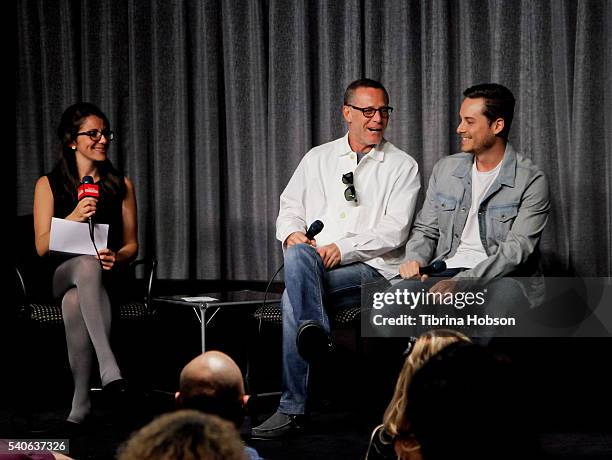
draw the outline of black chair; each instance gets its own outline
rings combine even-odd
[[[47,272],[45,265],[36,253],[34,244],[33,215],[18,216],[17,228],[19,232],[19,252],[15,263],[18,297],[16,316],[20,319],[24,319],[41,326],[48,325],[62,325],[61,300],[52,298],[48,286],[41,286],[41,280],[48,280],[52,274]],[[122,293],[121,302],[117,305],[113,305],[113,311],[118,314],[118,320],[134,320],[151,317],[153,310],[151,300],[157,262],[155,257],[139,259],[131,263],[125,273],[128,278],[126,285],[130,286],[130,292]],[[144,276],[139,279],[136,274],[139,266],[144,267]]]
[[[16,319],[29,321],[41,327],[55,325],[63,325],[61,306],[61,300],[41,295],[39,291],[32,296],[27,286],[34,284],[37,279],[28,277],[25,273],[32,273],[32,268],[16,267],[16,280],[18,291],[17,296],[18,300],[15,315]],[[140,293],[127,298],[118,305],[113,305],[113,311],[119,315],[119,320],[136,320],[151,317],[154,312],[151,302],[151,295],[157,262],[155,258],[149,259],[140,259],[131,263],[128,272],[136,284],[145,284],[138,289]],[[135,273],[138,266],[144,266],[145,276],[142,280],[137,279]]]
[[[11,342],[20,344],[12,352],[15,356],[14,361],[19,364],[12,374],[15,378],[14,388],[23,398],[20,409],[36,411],[45,398],[45,392],[55,396],[60,389],[60,396],[67,396],[71,387],[60,299],[53,298],[50,288],[52,275],[47,264],[35,253],[33,215],[17,216],[15,271],[16,300],[7,316],[11,325]],[[122,372],[139,380],[142,373],[147,371],[145,356],[150,326],[153,319],[152,297],[157,261],[154,257],[135,260],[126,270],[127,281],[121,285],[128,289],[122,289],[121,298],[111,296],[113,319],[111,340]],[[133,345],[143,341],[144,347]],[[63,389],[66,395],[61,395]],[[32,379],[33,372],[36,377]]]

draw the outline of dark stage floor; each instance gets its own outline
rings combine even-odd
[[[272,460],[281,459],[359,459],[363,458],[371,428],[377,422],[371,416],[345,407],[329,407],[316,411],[312,416],[310,428],[303,435],[280,441],[255,441],[249,442],[264,458]],[[612,431],[596,431],[544,432],[539,435],[543,453],[542,459],[612,459]],[[110,416],[97,411],[96,419],[89,432],[70,439],[70,453],[75,459],[92,460],[113,459],[119,445],[127,438],[130,429],[110,422]],[[44,433],[27,431],[28,420],[12,412],[4,410],[0,414],[0,429],[1,437],[30,438],[44,437]],[[35,420],[31,421],[37,426],[54,426],[65,414],[65,410],[57,409],[38,413]],[[150,406],[151,412],[161,411],[169,406],[167,396],[157,395],[157,407]],[[144,423],[154,415],[150,414],[141,418],[140,423]],[[243,428],[243,432],[248,431],[249,419]]]

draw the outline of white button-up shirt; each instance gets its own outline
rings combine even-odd
[[[316,238],[318,247],[335,242],[341,253],[341,265],[362,261],[375,268],[388,279],[398,274],[400,264],[403,260],[405,245],[414,213],[420,182],[417,163],[412,157],[385,140],[376,146],[357,164],[356,155],[350,148],[347,136],[313,148],[302,159],[280,198],[280,209],[276,224],[276,237],[283,243],[291,233],[298,231],[305,232],[310,224],[319,218],[324,224],[324,228]],[[344,193],[347,185],[342,182],[342,175],[352,171],[357,201],[346,201]]]

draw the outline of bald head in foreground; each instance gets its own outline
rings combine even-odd
[[[202,412],[214,414],[232,422],[238,429],[244,420],[245,412],[245,407],[248,397],[245,393],[242,373],[236,363],[227,355],[218,351],[208,351],[196,357],[184,367],[180,375],[179,390],[175,395],[178,406],[182,408],[198,410]]]

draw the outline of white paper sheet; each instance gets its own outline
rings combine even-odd
[[[74,254],[81,254],[96,255],[89,233],[89,224],[56,218],[52,218],[49,247],[50,251]],[[107,247],[108,234],[109,228],[109,224],[94,224],[94,239],[96,246],[99,250]]]
[[[214,301],[218,300],[218,299],[210,297],[204,296],[200,296],[202,297],[183,297],[182,300],[189,302],[205,302]]]

